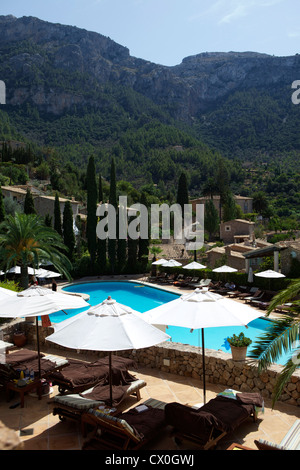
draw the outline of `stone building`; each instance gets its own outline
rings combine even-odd
[[[300,279],[300,239],[290,241],[282,241],[276,244],[276,245],[280,247],[280,257],[281,271],[284,275],[288,276],[293,269],[293,275],[297,274]]]
[[[240,206],[244,214],[245,213],[252,213],[253,211],[253,198],[249,197],[246,197],[238,195],[233,195],[236,204]],[[192,205],[192,209],[195,213],[196,211],[196,205],[199,204],[204,204],[211,198],[208,196],[205,197],[201,197],[190,201]],[[219,215],[220,212],[220,196],[218,195],[214,195],[212,199],[215,207],[218,212]]]
[[[54,207],[55,197],[46,195],[40,191],[33,187],[28,186],[31,192],[33,198],[35,209],[38,215],[43,217],[47,214],[53,217],[54,213]],[[10,197],[14,199],[23,208],[27,190],[27,186],[1,186],[3,197]],[[80,203],[72,198],[71,203],[74,219],[79,213],[79,207]],[[59,197],[61,215],[63,215],[64,208],[65,204],[68,199]]]
[[[207,266],[213,269],[218,261],[222,260],[222,264],[228,265],[240,271],[248,272],[247,257],[250,253],[254,252],[258,249],[262,249],[273,246],[275,246],[263,240],[257,239],[252,243],[247,241],[240,243],[235,243],[227,245],[220,247],[215,247],[211,249],[206,252],[207,260]],[[254,258],[258,266],[261,261],[262,263],[262,258]]]
[[[254,240],[254,235],[255,223],[247,220],[241,219],[236,219],[225,222],[220,223],[220,238],[225,244],[232,243],[238,243],[243,242],[247,240],[252,241]]]

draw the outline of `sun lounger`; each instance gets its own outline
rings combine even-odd
[[[211,281],[211,279],[201,279],[200,282],[196,283],[191,282],[191,283],[187,284],[189,285],[189,287],[197,288],[208,287],[210,285]]]
[[[105,357],[93,362],[85,362],[75,359],[68,359],[69,365],[63,370],[59,372],[54,372],[49,375],[49,380],[52,380],[53,385],[57,385],[60,393],[68,392],[75,393],[79,393],[94,386],[101,381],[103,382],[108,379],[109,365],[108,356]],[[136,368],[136,362],[131,359],[118,356],[112,355],[112,369],[113,373],[117,374],[122,372],[128,376],[127,372],[129,368]]]
[[[246,297],[252,297],[258,290],[259,292],[259,288],[257,287],[252,287],[248,292],[240,293],[237,297],[242,299]]]
[[[254,441],[259,450],[300,450],[300,418],[294,422],[294,423],[290,429],[279,444],[274,443],[266,440],[260,439]]]
[[[174,427],[174,432],[177,440],[186,439],[197,443],[201,449],[209,449],[213,447],[227,434],[232,432],[240,426],[240,424],[251,416],[255,422],[257,415],[257,407],[263,407],[263,400],[259,393],[237,393],[232,397],[220,394],[197,410],[178,403],[173,403],[167,404],[165,408],[166,422]]]
[[[291,308],[294,305],[291,303],[284,303],[286,304],[276,306],[275,309],[275,311],[280,312],[290,312]]]
[[[82,424],[84,429],[86,425],[92,426],[93,430],[92,436],[83,444],[82,450],[134,450],[142,448],[166,426],[164,408],[166,404],[157,400],[149,399],[141,405],[116,416],[111,416],[98,410],[92,410],[82,415]]]
[[[38,353],[31,350],[24,349],[16,351],[10,353],[5,356],[6,361],[4,364],[0,364],[0,383],[4,386],[6,386],[7,382],[14,380],[19,379],[21,371],[25,372],[26,370],[34,372],[35,377],[37,377],[39,373],[39,366]],[[41,378],[48,378],[51,373],[55,371],[60,371],[68,365],[68,360],[51,355],[41,354],[40,363]]]
[[[241,295],[245,293],[246,286],[239,286],[238,289],[237,289],[233,291],[228,291],[227,295],[231,298],[235,298],[240,296]]]
[[[193,276],[184,276],[184,278],[180,280],[175,281],[174,284],[175,286],[180,287],[185,287],[187,286],[189,282],[191,282],[193,278],[191,277]]]
[[[96,399],[90,398],[95,388],[95,386],[79,394],[56,395],[48,402],[53,405],[53,415],[58,415],[62,421],[65,417],[74,420],[79,420],[83,412],[87,412],[91,408],[95,408],[101,405],[107,404],[109,399],[109,385],[102,385],[104,399]],[[120,393],[117,393],[122,402],[127,397],[131,395],[135,395],[138,401],[141,399],[140,390],[147,385],[143,379],[137,379],[122,389],[123,395],[122,397]],[[121,391],[113,386],[113,399],[114,397],[114,392],[119,392]]]
[[[242,297],[245,302],[246,303],[251,303],[252,300],[257,300],[262,299],[265,294],[264,291],[258,290],[253,294],[254,295]]]

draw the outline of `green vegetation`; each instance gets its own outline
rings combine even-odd
[[[228,337],[227,340],[229,344],[235,347],[245,347],[249,346],[252,342],[253,341],[249,338],[245,337],[244,333],[242,331],[239,335],[233,334],[233,336],[232,337]]]
[[[20,283],[23,288],[28,288],[28,266],[38,268],[41,261],[51,261],[56,268],[68,278],[70,277],[71,264],[63,253],[66,248],[62,242],[61,238],[54,229],[46,226],[41,218],[34,214],[22,214],[16,213],[15,216],[8,215],[0,226],[0,249],[1,269],[5,271],[16,265],[21,266],[21,279]]]
[[[251,357],[258,360],[258,371],[261,372],[278,359],[283,352],[290,352],[291,356],[287,361],[276,383],[274,388],[272,405],[274,406],[281,394],[284,386],[289,380],[294,371],[299,368],[300,360],[299,333],[299,320],[300,306],[299,301],[300,283],[299,279],[291,284],[285,289],[278,293],[273,299],[268,309],[268,316],[278,305],[282,305],[288,302],[291,303],[290,311],[277,320],[271,322],[267,332],[258,338],[251,352]]]

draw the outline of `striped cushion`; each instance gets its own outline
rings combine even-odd
[[[125,430],[129,433],[132,434],[133,437],[137,438],[133,428],[123,419],[112,416],[100,410],[96,410],[90,409],[88,412],[92,414],[98,418],[110,423],[120,428]]]
[[[260,450],[269,450],[273,449],[282,450],[287,450],[285,447],[280,445],[266,440],[260,439],[257,441],[255,441],[257,446]]]
[[[298,418],[293,425],[279,444],[268,441],[261,439],[257,440],[257,445],[259,449],[264,449],[265,447],[270,448],[281,450],[300,450],[300,421]]]
[[[92,407],[96,407],[100,405],[103,405],[105,403],[102,401],[98,401],[85,398],[78,394],[70,394],[68,395],[59,395],[55,396],[53,401],[58,404],[78,409],[83,410],[87,410]],[[92,392],[92,387],[91,389],[87,390],[82,394]]]
[[[295,421],[295,422],[281,442],[280,445],[285,447],[286,449],[291,450],[300,450],[300,419],[299,419]]]
[[[150,398],[144,402],[143,401],[143,405],[152,407],[153,408],[165,409],[166,403],[152,398]]]
[[[87,410],[90,408],[99,406],[104,404],[104,402],[90,399],[83,397],[82,395],[92,392],[93,387],[79,394],[58,395],[54,397],[54,402],[66,406],[71,407],[82,410]],[[133,393],[143,387],[146,386],[146,382],[142,379],[138,379],[131,384],[127,390],[126,396]]]
[[[56,367],[60,367],[68,363],[68,360],[58,357],[57,357],[53,355],[47,355],[42,358],[45,359],[46,359],[54,363]]]

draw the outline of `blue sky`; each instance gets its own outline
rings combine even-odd
[[[129,48],[132,56],[169,66],[179,64],[184,57],[204,52],[252,51],[282,56],[294,55],[300,48],[300,31],[299,0],[1,0],[0,15],[12,14],[17,17],[26,16],[34,16],[47,21],[75,26],[100,33]]]

